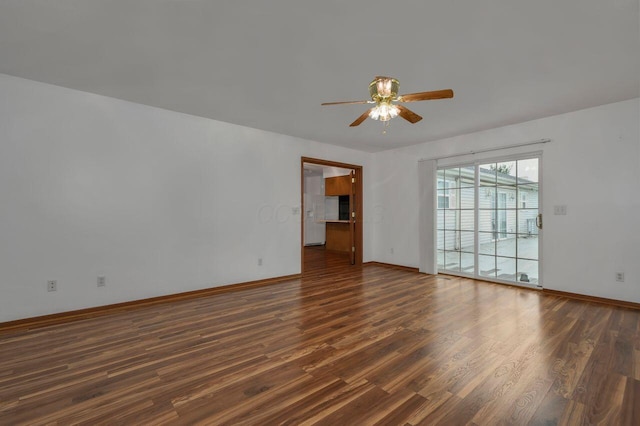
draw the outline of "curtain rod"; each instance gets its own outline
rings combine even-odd
[[[450,155],[446,156],[427,158],[420,159],[419,162],[445,159],[481,153],[501,150],[506,149],[519,147],[546,143],[551,142],[551,139],[545,138],[545,139],[509,145],[494,148],[490,148],[478,150],[474,150],[464,153]]]

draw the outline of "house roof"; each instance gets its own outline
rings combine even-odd
[[[189,1],[183,0],[83,1],[69,0],[43,1],[3,0],[0,5],[0,73],[12,75],[232,123],[371,152],[400,147],[618,101],[639,97],[640,51],[638,0],[565,0],[473,0],[388,3],[377,0],[328,1],[282,0],[247,0]],[[397,117],[383,135],[382,123],[368,120],[355,129],[347,126],[367,108],[366,104],[321,107],[320,102],[368,99],[367,84],[378,74],[399,78],[401,94],[449,88],[455,91],[454,99],[405,104],[425,119],[412,125]]]
[[[504,185],[514,185],[517,181],[517,185],[537,184],[537,182],[521,177],[514,176],[508,173],[504,173],[498,170],[495,170],[479,167],[479,169],[481,176],[481,180],[483,175],[485,176],[486,180],[492,179],[492,176],[495,176],[495,181],[497,185],[503,184]],[[471,169],[468,167],[460,167],[460,176],[468,179],[472,181],[475,179],[475,169]],[[457,167],[452,168],[457,170]]]

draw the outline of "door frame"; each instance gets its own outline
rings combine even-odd
[[[301,205],[301,237],[300,244],[301,250],[301,274],[304,275],[304,265],[305,261],[304,252],[304,224],[306,219],[302,208],[304,201],[304,164],[306,163],[338,168],[351,169],[355,171],[355,180],[356,211],[354,238],[355,254],[355,266],[361,266],[363,262],[363,185],[363,166],[327,160],[308,157],[301,157],[300,168],[300,195]]]
[[[473,166],[476,171],[474,206],[475,215],[474,222],[475,226],[474,257],[474,271],[472,274],[460,273],[454,271],[438,270],[444,274],[466,277],[479,280],[529,288],[544,288],[544,274],[543,243],[544,235],[543,228],[538,228],[538,283],[529,285],[516,281],[509,281],[496,278],[486,277],[476,273],[479,269],[479,244],[478,235],[479,213],[479,177],[477,173],[478,167],[483,164],[497,162],[495,163],[523,160],[534,158],[538,158],[538,214],[542,216],[543,210],[543,193],[544,189],[543,178],[543,151],[537,151],[517,153],[508,155],[483,156],[474,160],[463,162],[453,162],[436,166],[437,171],[441,169]],[[496,227],[495,234],[498,238],[496,241],[500,240],[500,232],[498,222],[498,215],[496,210]],[[498,193],[496,189],[496,193],[495,206],[497,211],[498,197]],[[437,178],[436,177],[435,190],[437,194]],[[438,208],[436,200],[435,206],[436,212]],[[516,204],[520,201],[516,198]],[[438,237],[436,231],[436,242]]]

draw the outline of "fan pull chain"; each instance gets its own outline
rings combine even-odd
[[[387,132],[387,126],[388,128],[390,124],[390,120],[384,122],[382,134],[386,134]]]

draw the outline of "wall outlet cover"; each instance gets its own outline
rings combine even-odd
[[[566,215],[567,213],[567,206],[565,205],[555,205],[554,208],[554,215]]]

